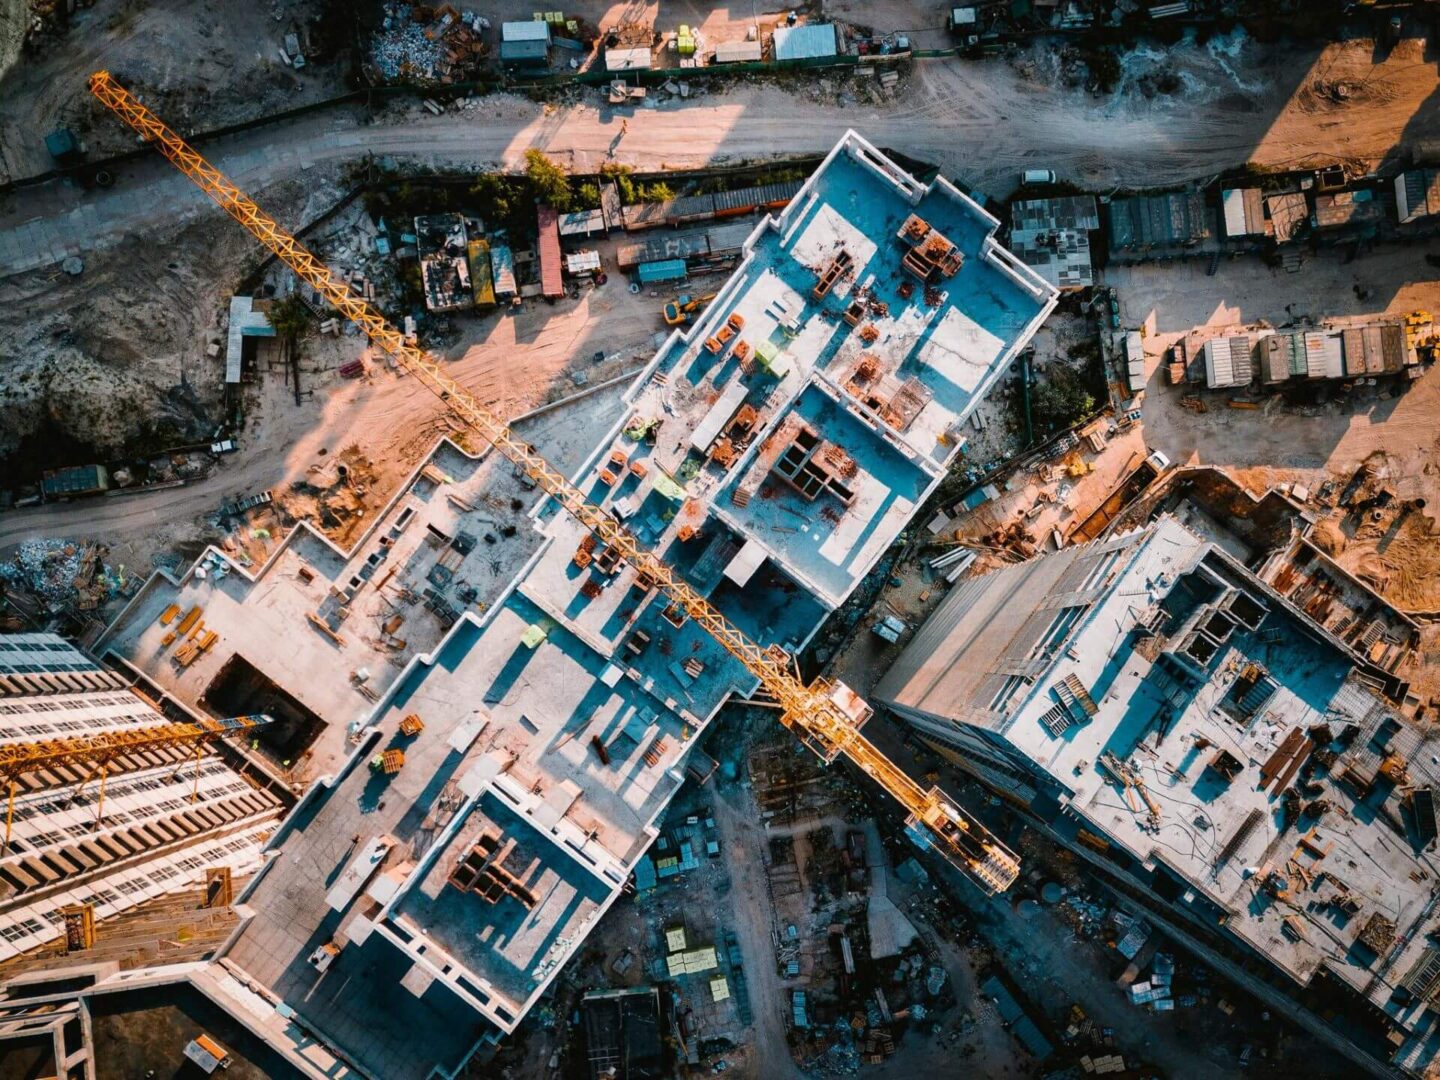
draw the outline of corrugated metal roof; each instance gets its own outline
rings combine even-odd
[[[559,219],[559,231],[561,236],[586,235],[606,232],[604,211],[598,209],[562,214]]]
[[[1097,202],[1094,196],[1084,195],[1020,201],[1012,206],[1012,228],[1040,231],[1059,229],[1078,230],[1094,230],[1100,228],[1100,221]]]
[[[566,271],[572,275],[595,272],[600,268],[601,260],[598,251],[588,250],[565,255]]]
[[[1155,196],[1140,196],[1114,200],[1109,207],[1109,228],[1111,247],[1117,250],[1182,245],[1193,243],[1211,236],[1210,214],[1200,193],[1172,193]]]
[[[778,27],[773,34],[774,58],[781,61],[833,56],[837,54],[838,50],[835,26],[827,23],[815,23],[791,27]]]
[[[704,220],[713,216],[715,209],[715,198],[713,194],[705,194],[681,197],[674,200],[669,204],[668,221],[679,222]]]
[[[484,239],[471,239],[468,243],[468,257],[473,295],[477,306],[494,306],[495,300],[489,246]]]
[[[1381,338],[1383,370],[1388,373],[1398,371],[1405,366],[1408,350],[1403,327],[1398,324],[1386,324],[1381,327]]]
[[[652,66],[652,52],[648,47],[608,48],[605,53],[606,70],[611,71],[636,70],[649,70]]]
[[[623,269],[630,269],[643,263],[705,256],[709,251],[706,232],[696,230],[682,233],[663,234],[640,243],[621,245],[617,250],[617,263]]]
[[[1262,380],[1267,386],[1283,382],[1290,378],[1292,363],[1293,337],[1289,335],[1270,335],[1261,344]]]
[[[545,21],[536,19],[525,21],[509,21],[502,24],[502,42],[507,43],[542,41],[548,43],[550,39],[550,27]]]
[[[760,41],[755,41],[743,41],[723,42],[716,45],[715,52],[715,59],[716,63],[735,62],[754,62],[762,59],[762,47]]]
[[[548,58],[548,43],[543,41],[520,41],[510,42],[501,42],[499,55],[502,62],[543,61]]]
[[[1249,385],[1254,375],[1251,356],[1252,344],[1247,335],[1212,338],[1203,346],[1207,383],[1211,388],[1222,388]]]
[[[537,208],[538,250],[543,295],[552,298],[564,295],[561,252],[558,227],[558,216],[553,208],[547,204],[540,204]]]
[[[1228,189],[1222,192],[1222,203],[1224,230],[1227,237],[1236,237],[1252,235],[1262,235],[1266,231],[1263,210],[1263,194],[1259,188]]]
[[[1346,374],[1350,376],[1364,375],[1366,371],[1365,348],[1363,333],[1360,328],[1347,328],[1341,332],[1343,348],[1343,357]]]
[[[714,202],[717,215],[748,211],[752,209],[778,207],[788,204],[803,185],[802,181],[767,184],[714,194]]]
[[[1361,343],[1364,374],[1377,374],[1385,371],[1385,360],[1383,340],[1383,327],[1376,325],[1359,328],[1358,335]],[[1351,339],[1348,331],[1345,337],[1346,363],[1347,370],[1351,369],[1350,343]]]
[[[745,242],[755,227],[751,221],[726,225],[718,225],[707,231],[709,255],[724,255],[736,252],[742,249]]]
[[[1312,378],[1339,378],[1344,376],[1343,347],[1340,333],[1333,331],[1311,331],[1305,333],[1304,340],[1308,375]]]
[[[643,284],[664,281],[683,279],[687,277],[686,263],[684,259],[669,260],[643,263],[639,265],[637,273],[638,280]]]
[[[507,246],[496,244],[491,249],[490,254],[495,292],[497,297],[515,296],[518,291],[514,270],[514,255]]]
[[[623,224],[627,231],[639,230],[658,226],[666,223],[670,202],[633,204],[623,208]]]
[[[1395,194],[1397,206],[1397,216],[1400,223],[1407,223],[1423,217],[1440,214],[1440,170],[1426,169],[1416,169],[1403,173],[1395,179]]]

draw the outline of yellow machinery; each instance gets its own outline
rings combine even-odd
[[[4,844],[0,848],[0,857],[9,851],[14,802],[19,779],[22,775],[66,766],[86,770],[76,794],[94,778],[100,781],[97,823],[103,818],[105,779],[112,761],[121,756],[172,747],[193,748],[197,761],[205,745],[220,738],[253,730],[270,722],[269,716],[253,715],[217,720],[206,719],[193,723],[170,723],[134,730],[115,730],[93,735],[0,745],[0,780],[8,786]]]
[[[714,298],[715,294],[692,297],[688,295],[682,295],[673,300],[666,303],[664,307],[664,319],[667,325],[673,326],[688,323]]]
[[[778,645],[764,648],[751,641],[670,568],[642,546],[616,518],[593,503],[498,417],[449,377],[434,359],[412,345],[376,311],[331,276],[330,270],[264,212],[249,197],[103,71],[90,76],[90,92],[130,126],[293,271],[393,357],[410,374],[439,397],[456,417],[486,440],[587,529],[672,601],[672,608],[693,619],[756,678],[781,709],[781,721],[828,764],[843,753],[902,804],[908,813],[907,828],[917,843],[936,848],[988,892],[1006,890],[1018,875],[1018,859],[993,835],[936,786],[926,790],[882,754],[859,731],[873,710],[845,685],[820,678],[807,686],[798,676],[791,656]]]

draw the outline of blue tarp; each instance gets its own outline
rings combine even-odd
[[[654,865],[648,856],[640,859],[634,869],[635,886],[638,893],[644,893],[654,889],[658,885]]]
[[[686,263],[684,259],[671,260],[642,263],[637,269],[637,278],[642,284],[674,280],[683,280],[687,278]]]

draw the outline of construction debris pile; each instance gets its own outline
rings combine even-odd
[[[491,26],[488,20],[476,13],[459,11],[447,4],[437,8],[394,2],[385,5],[383,22],[371,41],[365,72],[372,82],[403,81],[448,84],[474,77],[485,52],[481,34]]]
[[[98,545],[54,539],[33,539],[21,542],[13,560],[0,564],[0,578],[11,592],[31,597],[49,614],[94,610],[118,594],[125,585],[124,566],[115,571],[103,564],[102,556],[106,549]]]

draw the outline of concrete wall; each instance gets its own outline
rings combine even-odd
[[[2,78],[19,57],[21,47],[29,21],[27,0],[0,0],[0,78]]]

